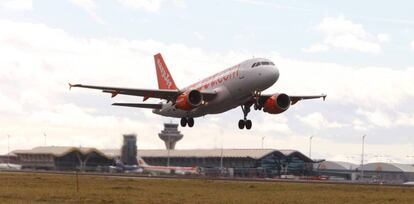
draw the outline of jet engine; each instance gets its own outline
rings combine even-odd
[[[178,109],[186,110],[190,110],[202,104],[203,99],[203,95],[197,90],[191,90],[191,91],[183,93],[177,97],[175,107]]]
[[[280,94],[276,94],[266,99],[263,105],[263,111],[272,114],[277,114],[281,113],[285,111],[289,108],[291,103],[290,98],[287,94],[282,93]]]

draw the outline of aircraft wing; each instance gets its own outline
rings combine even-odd
[[[114,103],[111,105],[118,106],[132,107],[141,108],[157,109],[161,109],[162,108],[162,104],[156,104],[140,103]]]
[[[291,101],[291,105],[293,105],[299,101],[302,100],[312,99],[323,98],[324,102],[325,100],[327,95],[326,94],[322,94],[320,95],[316,95],[300,96],[289,96]]]
[[[175,101],[175,100],[179,95],[183,93],[184,92],[179,90],[163,89],[144,89],[122,88],[117,87],[95,86],[91,85],[73,84],[69,84],[69,88],[76,87],[94,89],[102,90],[102,92],[107,93],[111,93],[111,97],[114,97],[119,94],[125,95],[140,96],[144,97],[144,101],[148,99],[149,98],[154,98],[165,99],[169,101]],[[206,102],[211,100],[216,96],[216,92],[210,91],[201,91],[202,96],[203,94],[203,98]]]
[[[320,95],[313,95],[301,96],[295,95],[297,96],[291,96],[289,95],[291,101],[291,105],[293,105],[297,103],[298,101],[310,99],[323,98],[324,101],[327,95],[326,94],[322,94]],[[267,98],[273,96],[271,95],[267,94],[265,95],[261,95],[260,98],[261,101],[265,101]]]

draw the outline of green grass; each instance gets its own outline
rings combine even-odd
[[[199,180],[157,179],[139,179],[107,177],[79,176],[79,195],[76,189],[76,177],[69,175],[55,175],[24,173],[0,173],[0,203],[238,203],[330,203],[359,203],[363,204],[370,203],[414,203],[414,189],[397,187],[352,185],[328,184],[304,184],[272,182],[272,183]]]

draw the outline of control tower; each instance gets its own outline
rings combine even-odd
[[[180,131],[178,131],[178,124],[170,123],[164,123],[164,130],[163,130],[158,134],[160,138],[160,139],[164,141],[167,149],[171,149],[169,150],[175,149],[176,142],[182,139],[183,138],[183,134],[180,133]]]
[[[121,160],[123,164],[128,165],[137,165],[137,149],[136,140],[137,142],[136,135],[134,134],[124,134],[123,137],[123,144],[121,150]]]

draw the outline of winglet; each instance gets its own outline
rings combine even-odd
[[[69,87],[69,90],[72,90],[70,89],[74,86],[70,83],[68,83]]]
[[[119,91],[113,91],[115,92],[111,92],[111,98],[113,98],[119,94]]]
[[[323,100],[324,102],[327,96],[326,94],[324,95],[323,96]]]

